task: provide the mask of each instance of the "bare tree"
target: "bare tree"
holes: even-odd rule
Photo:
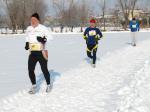
[[[132,18],[134,14],[134,10],[136,5],[138,1],[139,0],[117,0],[119,1],[119,5],[121,8],[124,18],[125,22],[124,27],[124,29],[126,29],[128,24],[129,19],[129,15],[132,14]]]
[[[2,17],[1,12],[2,14],[1,4],[0,6],[0,26],[1,28],[2,21]],[[1,0],[0,0],[0,4],[1,2]]]
[[[21,0],[20,4],[19,7],[20,5],[19,15],[20,15],[17,20],[17,22],[20,27],[21,29],[22,27],[22,29],[23,34],[27,25],[26,23],[28,19],[27,18],[27,8],[26,10],[27,6],[26,3],[27,1],[25,0]]]
[[[24,31],[27,25],[29,25],[29,19],[32,13],[36,12],[39,13],[39,14],[41,18],[41,22],[45,21],[44,20],[45,15],[47,10],[47,6],[44,1],[40,0],[3,0],[3,2],[5,5],[5,9],[10,21],[10,25],[12,29],[13,33],[16,33],[16,31],[19,27],[20,28]]]
[[[147,12],[148,13],[146,17],[144,17],[142,21],[144,21],[142,23],[144,24],[145,21],[147,27],[150,27],[150,6],[149,8],[150,4],[149,0],[143,0],[142,3],[143,1],[143,6],[141,6],[143,10]]]
[[[19,7],[19,3],[18,5],[19,1],[20,0],[10,0],[12,1],[8,0],[4,0],[4,2],[6,6],[7,13],[10,19],[10,21],[12,28],[13,33],[15,33],[17,25],[16,20],[16,19],[18,15],[19,9],[18,11]]]
[[[57,16],[60,17],[60,24],[66,25],[66,26],[70,27],[70,30],[73,31],[73,27],[76,26],[82,25],[81,26],[85,24],[89,15],[89,11],[88,7],[89,8],[87,4],[86,5],[86,0],[83,0],[78,3],[77,1],[73,0],[53,0],[53,4],[55,9],[56,9]]]
[[[105,16],[106,15],[106,0],[97,0],[98,5],[99,3],[100,11],[102,11],[102,16],[103,16],[103,27],[105,28],[103,30],[105,31],[106,30],[106,26],[105,23],[106,23]],[[101,12],[100,13],[101,13]]]
[[[55,12],[58,17],[59,19],[60,17],[60,23],[63,24],[64,24],[64,23],[65,19],[64,21],[65,9],[67,8],[64,8],[68,5],[66,3],[68,2],[65,0],[52,0],[54,9],[55,9]]]
[[[31,5],[32,10],[31,11],[32,13],[36,12],[39,13],[41,20],[42,23],[44,21],[47,10],[47,6],[45,2],[43,1],[45,0],[29,0],[32,1],[32,7]]]
[[[52,0],[53,6],[57,15],[61,12],[63,12],[65,8],[65,0]]]
[[[131,4],[131,9],[132,19],[134,16],[134,10],[136,5],[138,1],[139,0],[131,0],[130,6]]]
[[[105,14],[106,6],[106,2],[107,1],[103,0],[102,13],[103,11],[103,20],[104,28],[104,32],[106,30],[105,27]]]
[[[88,3],[84,0],[82,0],[81,3],[81,5],[79,7],[79,11],[78,11],[80,19],[81,27],[81,32],[83,32],[83,31],[82,27],[86,25],[84,24],[86,24],[88,19],[89,13],[90,12],[89,9]]]
[[[47,11],[47,5],[45,4],[46,3],[40,0],[22,0],[20,3],[20,14],[21,16],[19,18],[20,22],[19,22],[21,27],[24,33],[25,28],[29,23],[29,19],[31,15],[31,14],[36,12],[39,13],[41,21],[43,24],[45,17],[45,15]]]

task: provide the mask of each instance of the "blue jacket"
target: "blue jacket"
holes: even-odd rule
[[[130,21],[130,26],[131,32],[135,32],[139,31],[140,27],[139,22],[137,21],[132,21],[134,20]]]
[[[89,27],[85,30],[84,35],[84,39],[85,39],[87,44],[90,45],[94,45],[98,44],[98,39],[99,41],[101,37],[102,39],[102,34],[100,30],[99,29],[95,27],[96,28]]]

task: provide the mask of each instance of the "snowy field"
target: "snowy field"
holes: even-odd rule
[[[1,50],[0,55],[0,92],[0,112],[150,112],[150,100],[148,100],[150,96],[150,51],[150,32],[140,32],[138,35],[138,42],[137,47],[132,47],[130,44],[130,33],[126,32],[120,33],[104,33],[104,38],[100,41],[99,46],[97,57],[98,57],[97,67],[95,69],[91,67],[86,57],[85,50],[85,43],[83,39],[81,34],[53,34],[54,40],[50,42],[48,46],[49,52],[49,70],[51,74],[53,85],[53,89],[51,93],[47,94],[46,95],[45,91],[46,86],[40,68],[39,64],[36,69],[37,81],[38,86],[40,87],[38,93],[35,95],[29,95],[27,92],[30,86],[30,82],[28,78],[27,70],[27,66],[28,52],[24,50],[24,35],[18,35],[0,36],[0,46]]]

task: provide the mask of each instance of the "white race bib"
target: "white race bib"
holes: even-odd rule
[[[136,25],[132,25],[132,28],[136,28]]]
[[[90,32],[89,30],[89,36],[95,36],[96,35],[96,31],[95,30],[91,30]]]

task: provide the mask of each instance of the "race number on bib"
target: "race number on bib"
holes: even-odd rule
[[[136,25],[132,25],[132,28],[136,28]]]
[[[33,51],[41,51],[42,49],[41,44],[35,43],[30,43],[30,50]]]
[[[95,36],[96,35],[96,31],[94,30],[90,31],[89,32],[89,36]]]

